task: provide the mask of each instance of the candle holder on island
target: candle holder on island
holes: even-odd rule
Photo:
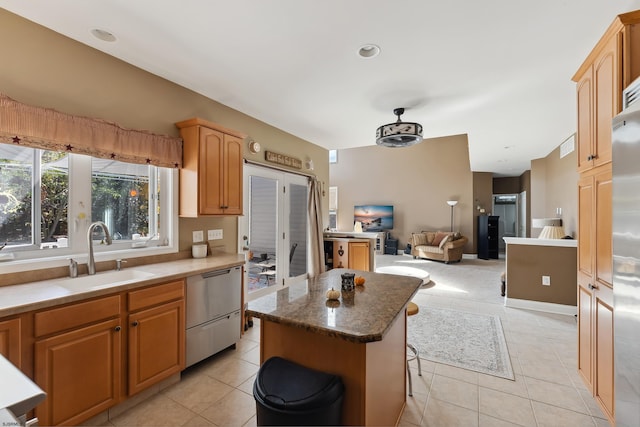
[[[343,301],[347,302],[348,301],[352,303],[354,298],[355,292],[355,273],[344,273],[340,275],[342,280],[341,283],[341,287],[342,297]]]

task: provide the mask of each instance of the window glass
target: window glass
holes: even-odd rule
[[[164,251],[175,251],[175,240],[172,235],[177,224],[173,208],[173,192],[177,175],[174,170],[147,165],[133,164],[64,152],[58,152],[29,148],[16,144],[0,143],[0,244],[3,261],[29,259],[58,262],[60,255],[71,255],[85,252],[87,228],[91,222],[101,221],[106,224],[113,239],[113,246],[99,246],[99,251],[106,252],[134,249],[157,247]],[[103,239],[103,231],[97,227],[94,241]],[[164,197],[160,197],[161,184],[165,191]],[[143,238],[144,242],[130,242]]]
[[[92,221],[103,221],[107,226],[114,240],[131,240],[149,235],[150,210],[149,205],[149,166],[94,158],[92,162]]]
[[[337,150],[329,150],[329,163],[337,163]]]
[[[44,248],[66,246],[68,234],[67,214],[69,191],[69,181],[67,153],[39,150],[0,143],[0,244],[9,246],[22,246],[35,245]],[[34,194],[33,188],[40,190]]]

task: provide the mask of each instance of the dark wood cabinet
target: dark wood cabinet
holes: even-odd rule
[[[499,229],[498,231],[499,216],[494,216],[482,215],[477,217],[478,224],[477,225],[477,256],[481,259],[499,259]]]

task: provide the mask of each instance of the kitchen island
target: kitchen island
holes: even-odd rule
[[[247,314],[261,319],[260,359],[261,363],[274,356],[279,356],[307,367],[341,376],[345,388],[342,419],[344,425],[397,425],[406,402],[406,307],[421,285],[423,280],[411,277],[343,269],[333,269],[311,280],[288,287],[250,302]],[[331,288],[339,290],[341,286],[341,273],[350,272],[363,276],[366,280],[364,286],[357,286],[353,298],[341,297],[339,301],[326,300],[326,291]]]

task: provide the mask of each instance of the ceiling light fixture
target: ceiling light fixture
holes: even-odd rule
[[[368,59],[372,58],[376,56],[380,53],[380,47],[374,44],[367,44],[362,46],[361,46],[358,51],[358,55],[364,59]]]
[[[114,34],[108,31],[101,29],[95,28],[90,31],[93,36],[103,41],[110,42],[115,42],[117,39]]]
[[[377,129],[376,136],[376,144],[388,147],[409,147],[422,141],[422,127],[419,123],[401,121],[400,117],[404,112],[405,108],[394,108],[394,114],[398,117],[396,122],[381,126]]]

